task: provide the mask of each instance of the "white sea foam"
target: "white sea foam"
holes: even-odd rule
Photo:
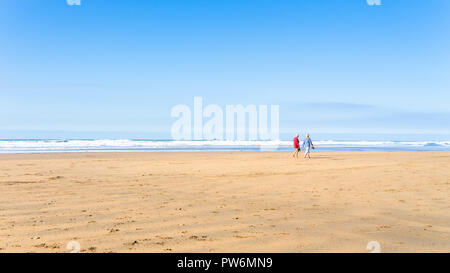
[[[68,152],[113,151],[144,151],[148,150],[165,151],[188,150],[286,150],[292,148],[292,141],[219,141],[192,141],[148,140],[110,139],[101,139],[97,140],[0,140],[0,153],[22,153],[45,152]],[[450,150],[450,141],[347,141],[324,140],[320,141],[314,141],[314,145],[320,150],[372,150],[442,150],[446,151]]]

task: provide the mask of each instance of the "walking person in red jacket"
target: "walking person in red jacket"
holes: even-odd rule
[[[294,147],[294,152],[292,156],[295,158],[298,158],[298,154],[300,150],[299,139],[299,134],[298,134],[294,137],[293,141]]]

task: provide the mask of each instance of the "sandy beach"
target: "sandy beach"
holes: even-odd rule
[[[290,152],[143,152],[129,153],[0,154],[0,252],[70,252],[66,248],[68,241],[78,241],[82,252],[368,252],[366,247],[369,241],[379,241],[382,252],[450,252],[450,153],[432,153],[412,152],[400,153],[314,152],[312,160],[292,159]]]

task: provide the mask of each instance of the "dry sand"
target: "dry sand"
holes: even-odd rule
[[[293,159],[289,152],[201,152],[163,153],[143,152],[139,153],[96,153],[0,155],[0,252],[67,252],[67,243],[74,240],[80,243],[82,252],[367,252],[366,246],[369,241],[379,241],[382,252],[450,252],[450,153],[335,153],[315,152],[311,160]]]

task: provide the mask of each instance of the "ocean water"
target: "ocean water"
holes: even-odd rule
[[[292,140],[287,141],[283,140],[277,141],[183,141],[161,140],[129,139],[71,139],[67,140],[57,139],[5,139],[0,141],[0,153],[45,153],[68,152],[107,152],[130,151],[242,151],[287,151],[292,150]],[[411,151],[428,151],[435,152],[450,151],[450,141],[366,141],[324,140],[312,140],[317,151],[343,151],[366,152],[378,152],[382,151],[386,152]]]

